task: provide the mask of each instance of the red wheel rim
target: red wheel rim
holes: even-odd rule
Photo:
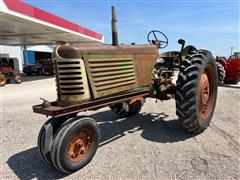
[[[216,82],[214,76],[214,68],[210,65],[208,65],[205,69],[205,71],[201,74],[199,82],[199,96],[198,101],[199,107],[199,111],[201,119],[204,120],[210,115],[213,109],[214,90],[214,86],[216,86]]]
[[[88,156],[91,151],[93,142],[93,133],[92,129],[88,128],[83,128],[72,136],[69,143],[67,151],[69,160],[74,162],[78,162],[84,159]]]

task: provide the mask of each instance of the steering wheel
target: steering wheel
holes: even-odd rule
[[[165,48],[168,44],[168,40],[167,36],[163,33],[157,30],[153,30],[149,32],[147,36],[148,42],[153,45],[156,45],[159,50],[159,48],[161,49]],[[158,34],[159,34],[158,37],[160,37],[158,40],[157,35]],[[163,40],[159,40],[162,38],[163,38]]]

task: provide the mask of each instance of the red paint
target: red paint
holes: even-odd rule
[[[218,62],[224,67],[225,73],[225,77],[224,82],[227,83],[235,84],[239,82],[240,80],[240,58],[234,58],[232,59],[225,60],[221,59],[217,59],[217,63]]]
[[[69,21],[52,14],[35,7],[32,6],[19,0],[4,0],[5,3],[8,8],[13,11],[32,17],[36,19],[56,25],[73,31],[85,35],[101,40],[102,40],[103,35],[100,34],[83,27],[73,23]]]

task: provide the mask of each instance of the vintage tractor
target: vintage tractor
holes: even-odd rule
[[[24,65],[23,70],[24,73],[29,76],[35,73],[35,74],[40,75],[49,76],[54,74],[54,65],[51,59],[45,59],[41,60],[38,60],[38,63],[34,64],[30,64]]]
[[[115,8],[112,6],[112,33],[113,41],[112,45],[102,44],[72,44],[64,43],[57,46],[54,50],[53,56],[55,64],[57,91],[57,101],[51,102],[46,100],[41,104],[33,106],[33,112],[52,116],[42,127],[39,133],[38,142],[39,151],[44,160],[61,172],[68,174],[79,170],[90,162],[97,150],[100,140],[100,129],[95,120],[89,117],[76,115],[80,112],[88,110],[95,110],[102,107],[109,106],[112,111],[122,117],[127,117],[139,113],[144,102],[144,99],[148,97],[163,100],[167,100],[175,97],[176,103],[176,112],[180,123],[185,130],[192,133],[200,133],[208,126],[212,118],[215,107],[217,95],[217,76],[215,60],[210,52],[206,50],[198,50],[192,46],[184,47],[185,41],[180,38],[181,49],[179,52],[173,51],[159,54],[158,49],[162,49],[168,45],[168,39],[162,32],[154,30],[148,34],[148,40],[151,45],[119,45],[118,41]],[[179,68],[179,73],[176,85],[172,82],[174,71],[177,63]]]
[[[216,57],[217,64],[218,76],[219,83],[222,82],[226,83],[227,84],[237,84],[240,80],[240,52],[236,52],[228,59],[226,59],[222,57]]]
[[[0,60],[0,87],[6,86],[4,85],[10,83],[11,80],[14,79],[15,83],[20,84],[22,81],[20,75],[19,77],[19,72],[18,70],[14,70],[12,66],[10,65],[9,58],[1,57]]]

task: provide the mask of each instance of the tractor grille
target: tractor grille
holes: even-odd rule
[[[56,63],[57,67],[57,75],[58,93],[59,99],[60,104],[64,106],[69,105],[83,101],[90,98],[90,95],[88,85],[85,68],[84,63],[82,59],[64,59],[60,58],[62,59],[57,59]]]
[[[57,62],[59,79],[59,83],[62,96],[63,95],[80,95],[84,94],[83,87],[82,75],[81,70],[80,61],[76,59],[77,60],[67,60],[59,62]]]
[[[93,93],[95,97],[99,97],[101,96],[119,92],[129,89],[133,88],[136,84],[136,81],[133,61],[132,58],[126,57],[128,58],[118,57],[112,57],[110,58],[97,58],[99,59],[90,58],[88,59],[87,64],[90,80],[91,86],[92,84]]]

